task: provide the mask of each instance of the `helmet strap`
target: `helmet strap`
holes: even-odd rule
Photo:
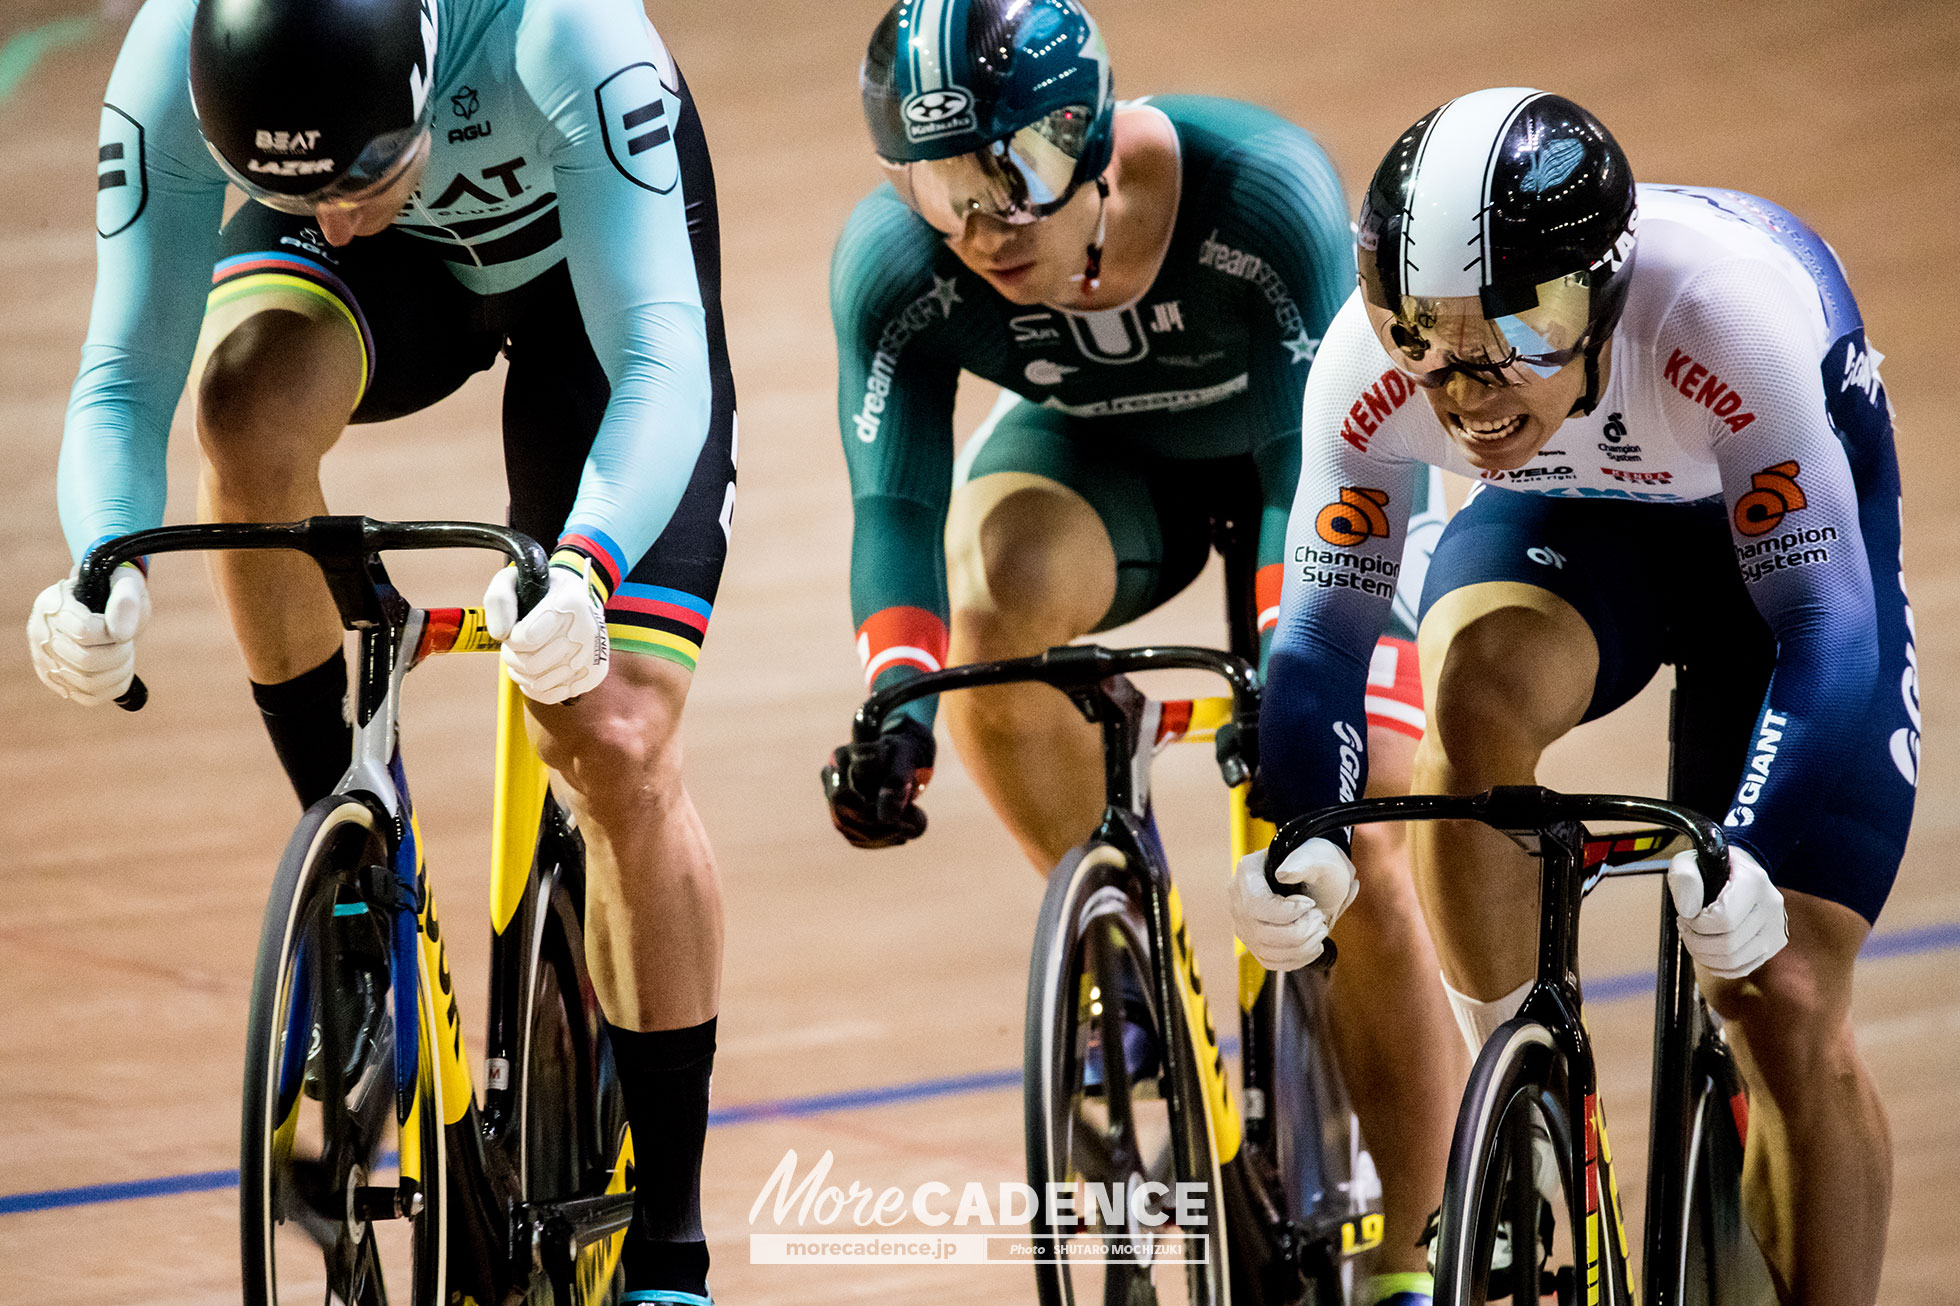
[[[1077,283],[1085,297],[1100,289],[1100,273],[1106,239],[1108,184],[1104,177],[1098,176],[1094,182],[1098,195],[1098,219],[1095,237],[1087,247],[1085,264],[1083,272],[1072,276],[1071,280]]]
[[[1585,390],[1567,416],[1589,416],[1597,406],[1601,397],[1599,390],[1599,360],[1607,339],[1603,338],[1596,341],[1590,341],[1585,347],[1583,355],[1585,366]]]

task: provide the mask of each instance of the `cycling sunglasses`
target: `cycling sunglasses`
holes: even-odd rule
[[[278,211],[310,218],[322,204],[342,209],[354,209],[383,193],[428,155],[432,145],[429,130],[419,126],[377,137],[367,145],[351,167],[326,187],[300,194],[272,190],[240,173],[214,147],[210,150],[231,181],[250,198]]]
[[[1584,351],[1592,320],[1593,300],[1589,281],[1575,274],[1539,284],[1534,305],[1515,313],[1489,316],[1482,297],[1428,298],[1404,295],[1395,310],[1377,303],[1373,295],[1363,295],[1372,328],[1397,369],[1422,388],[1440,388],[1459,372],[1483,386],[1497,388],[1525,385],[1556,374]]]
[[[950,158],[904,162],[880,158],[892,184],[903,201],[942,234],[957,235],[976,214],[1012,225],[1026,225],[1047,217],[1067,203],[1075,191],[1076,172],[1093,119],[1088,106],[1069,106],[1049,113],[1041,119],[975,151]]]

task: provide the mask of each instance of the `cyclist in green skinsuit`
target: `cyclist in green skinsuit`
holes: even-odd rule
[[[868,685],[877,688],[947,663],[1026,655],[1140,617],[1184,588],[1205,566],[1216,519],[1259,522],[1258,621],[1263,652],[1276,616],[1285,524],[1300,466],[1301,395],[1319,340],[1355,277],[1347,206],[1330,163],[1308,133],[1252,105],[1190,95],[1116,104],[1101,36],[1075,0],[900,0],[874,33],[864,70],[864,106],[889,179],[853,212],[833,257],[832,306],[839,351],[839,420],[854,492],[853,617]],[[1372,910],[1347,915],[1335,985],[1343,1058],[1383,1180],[1390,1225],[1373,1299],[1429,1291],[1415,1237],[1441,1190],[1460,1055],[1399,840],[1361,836]],[[1101,804],[1099,738],[1064,699],[1037,685],[961,694],[947,708],[962,757],[1031,861],[1043,872],[1089,833]],[[835,824],[857,846],[890,847],[924,831],[916,797],[931,774],[933,703],[906,708],[874,745],[839,748],[825,777]],[[1402,759],[1376,785],[1403,789],[1423,719],[1413,645],[1413,604],[1428,543],[1442,527],[1440,492],[1414,502],[1399,607],[1406,621],[1377,651],[1369,693],[1370,756]],[[998,383],[1007,393],[955,460],[952,415],[961,371]]]

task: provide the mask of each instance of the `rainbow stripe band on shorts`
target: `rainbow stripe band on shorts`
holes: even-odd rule
[[[609,638],[614,652],[633,652],[664,658],[693,671],[697,666],[701,647],[712,611],[711,603],[677,589],[626,581],[606,604]]]
[[[361,396],[365,396],[375,365],[375,348],[372,334],[352,292],[334,273],[319,263],[286,253],[254,252],[221,260],[213,267],[213,288],[207,300],[206,314],[257,292],[272,289],[301,293],[329,305],[334,314],[354,329],[362,348]]]

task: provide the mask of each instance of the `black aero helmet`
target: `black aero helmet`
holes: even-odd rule
[[[1395,364],[1419,384],[1440,385],[1459,370],[1491,385],[1523,383],[1585,357],[1588,386],[1577,411],[1588,411],[1597,400],[1597,357],[1624,308],[1633,262],[1636,216],[1635,183],[1625,155],[1607,129],[1585,109],[1562,97],[1525,88],[1494,88],[1457,98],[1424,116],[1403,134],[1379,165],[1366,196],[1357,233],[1360,282],[1372,326]]]
[[[1076,0],[898,0],[874,31],[861,72],[862,102],[875,147],[901,195],[939,228],[953,231],[973,212],[1012,222],[1031,222],[1060,208],[1083,183],[1099,178],[1111,158],[1115,101],[1107,50],[1096,24]]]
[[[201,0],[193,20],[188,69],[193,105],[206,144],[230,178],[251,197],[286,211],[309,214],[317,204],[358,194],[394,178],[416,157],[431,117],[437,31],[436,0]]]

